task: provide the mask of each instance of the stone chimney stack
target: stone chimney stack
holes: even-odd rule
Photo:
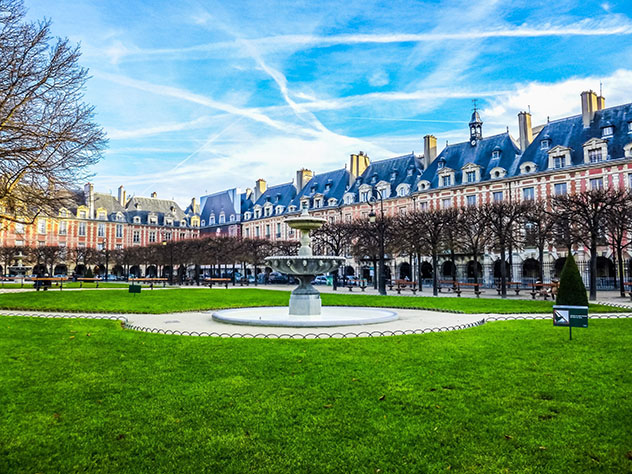
[[[152,192],[151,194],[151,198],[157,198],[157,194],[156,192]]]
[[[605,98],[603,95],[599,95],[597,98],[597,110],[603,110],[605,107]]]
[[[585,128],[589,127],[594,117],[595,113],[598,109],[598,102],[596,93],[591,90],[589,91],[585,91],[581,93],[582,117],[584,129]]]
[[[424,169],[427,169],[437,156],[437,140],[435,136],[431,135],[425,135],[424,138],[424,155],[423,159]]]
[[[120,206],[125,206],[126,202],[126,193],[123,186],[121,184],[118,189],[118,202],[122,205]]]
[[[366,169],[370,164],[370,158],[361,151],[357,154],[351,154],[350,159],[350,164],[349,171],[352,177],[355,178],[361,175]]]
[[[191,200],[191,206],[190,204],[191,210],[191,214],[199,214],[199,211],[195,196]]]
[[[95,216],[95,203],[94,188],[92,183],[88,183],[84,185],[84,196],[88,210],[89,208],[88,217],[93,220]]]
[[[530,112],[523,111],[518,114],[519,136],[520,149],[523,153],[529,145],[533,140],[532,119]]]
[[[265,180],[263,179],[258,179],[255,184],[254,195],[254,201],[256,202],[266,190],[267,188],[267,184]]]
[[[313,171],[306,169],[301,169],[296,172],[296,178],[295,185],[297,192],[301,193],[300,192],[308,182],[312,179],[313,175]]]

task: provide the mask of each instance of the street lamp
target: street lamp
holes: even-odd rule
[[[108,277],[109,273],[108,269],[109,267],[109,255],[108,242],[107,238],[105,238],[102,243],[104,252],[105,254],[105,281],[108,281]]]
[[[385,227],[383,201],[383,194],[377,189],[375,189],[380,201],[380,220],[377,224],[379,243],[379,258],[378,281],[378,291],[380,295],[386,295],[385,270],[384,241]],[[373,205],[376,201],[375,197],[371,196],[369,203],[371,206],[371,211],[369,214],[369,221],[372,223],[376,223],[377,219],[376,213],[374,212]]]
[[[170,258],[170,267],[169,284],[173,286],[173,275],[174,271],[173,266],[173,244],[172,242],[170,246],[169,244]],[[166,234],[167,236],[167,232],[168,231],[164,230],[160,233],[162,233],[162,245],[167,247],[168,243],[166,239],[165,241]]]

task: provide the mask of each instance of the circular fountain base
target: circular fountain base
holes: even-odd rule
[[[288,307],[259,307],[257,308],[244,308],[213,311],[212,316],[213,320],[230,324],[254,326],[299,327],[328,327],[376,324],[397,320],[399,316],[395,312],[383,309],[350,307],[322,307],[321,314],[308,316],[296,315],[290,315]]]

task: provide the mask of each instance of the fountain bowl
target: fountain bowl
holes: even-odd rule
[[[274,256],[265,258],[266,263],[275,270],[281,273],[298,276],[299,275],[307,275],[312,276],[330,273],[345,263],[344,257],[328,256]]]

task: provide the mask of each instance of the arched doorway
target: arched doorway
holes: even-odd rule
[[[613,289],[616,275],[614,263],[610,259],[606,257],[601,256],[597,258],[597,289]]]
[[[129,276],[132,278],[140,278],[141,276],[141,270],[139,266],[138,265],[134,265],[130,268],[129,272]]]
[[[57,275],[66,276],[68,271],[67,266],[64,264],[58,264],[60,265],[56,265],[54,269],[54,275]]]
[[[493,267],[494,275],[494,279],[501,279],[501,260],[499,259],[494,262],[494,269]],[[505,262],[506,275],[507,281],[511,280],[510,267],[509,263]]]
[[[481,281],[483,271],[482,266],[480,262],[471,260],[467,264],[467,278],[473,282],[476,276],[477,281]]]
[[[111,270],[111,273],[117,277],[120,277],[124,275],[124,270],[123,266],[119,265],[115,265]]]
[[[403,280],[405,279],[412,280],[411,267],[409,263],[408,262],[404,262],[400,265],[399,272],[399,278]]]
[[[94,267],[94,272],[95,276],[104,276],[105,274],[105,269],[104,265],[98,265]]]
[[[353,267],[348,265],[348,266],[345,267],[345,275],[350,276],[351,276],[355,275],[355,271]]]
[[[557,258],[554,264],[554,277],[558,280],[560,276],[563,268],[566,261],[566,257]]]
[[[527,258],[529,259],[524,260],[522,267],[523,276],[523,280],[527,281],[532,282],[536,281],[540,279],[540,263],[536,259],[532,258]]]
[[[444,279],[450,279],[455,277],[456,275],[456,267],[454,263],[450,260],[443,262],[441,269],[441,274]]]
[[[76,277],[82,277],[84,276],[86,272],[86,268],[84,264],[77,264],[74,271]]]
[[[44,264],[38,264],[33,267],[33,272],[34,274],[40,276],[45,275],[49,272]]]
[[[425,261],[421,263],[421,269],[422,277],[424,280],[428,279],[432,279],[433,268],[431,264],[428,262],[425,262]]]
[[[156,266],[152,265],[151,265],[146,268],[146,275],[144,275],[148,278],[156,278],[158,273],[157,274],[157,270]]]

